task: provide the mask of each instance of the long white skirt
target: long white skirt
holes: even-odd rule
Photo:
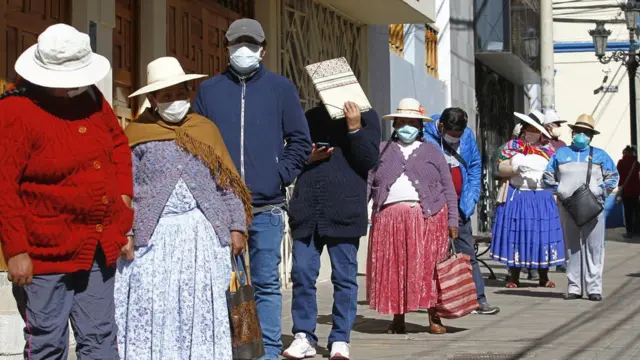
[[[202,212],[197,208],[189,190],[181,179],[167,204],[148,247],[137,248],[133,262],[119,262],[115,290],[119,353],[122,360],[221,360],[232,359],[231,340],[226,295],[231,273],[231,258],[229,246],[222,247],[213,228]]]

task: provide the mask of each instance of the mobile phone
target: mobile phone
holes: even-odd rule
[[[316,144],[316,148],[320,148],[325,147],[327,148],[331,147],[330,143],[326,142],[317,142]]]

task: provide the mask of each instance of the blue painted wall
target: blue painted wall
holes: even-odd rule
[[[588,52],[595,52],[595,47],[593,42],[554,42],[554,53],[565,53]],[[629,48],[629,41],[618,41],[616,42],[608,42],[607,47],[607,51],[628,50]],[[635,45],[637,48],[638,44],[636,41]]]

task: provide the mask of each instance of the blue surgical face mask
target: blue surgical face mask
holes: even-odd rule
[[[406,144],[409,144],[415,141],[417,137],[420,130],[410,125],[405,125],[396,130],[396,132],[400,140]]]
[[[578,133],[573,136],[572,142],[575,147],[579,149],[583,149],[587,147],[589,144],[591,140],[588,136],[583,133]]]

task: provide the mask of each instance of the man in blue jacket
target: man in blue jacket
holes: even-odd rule
[[[286,78],[266,70],[261,63],[267,45],[262,27],[257,21],[250,19],[240,19],[231,24],[226,34],[231,63],[225,72],[203,82],[200,86],[193,104],[194,111],[214,121],[220,130],[231,157],[252,194],[253,221],[249,231],[249,245],[251,272],[251,279],[256,292],[256,305],[262,329],[266,360],[277,359],[281,350],[281,324],[282,302],[279,277],[280,251],[284,228],[283,215],[286,189],[301,172],[311,153],[311,144],[308,126],[295,86]]]
[[[473,269],[473,277],[477,292],[479,307],[474,313],[486,315],[497,314],[501,309],[489,305],[484,292],[484,280],[475,253],[473,241],[471,221],[470,217],[474,213],[481,189],[482,162],[472,129],[467,127],[468,118],[466,112],[459,108],[446,108],[441,115],[436,114],[431,116],[436,121],[425,124],[425,140],[433,143],[440,147],[450,167],[453,181],[458,196],[460,217],[459,228],[459,236],[455,241],[456,250],[470,256]]]

